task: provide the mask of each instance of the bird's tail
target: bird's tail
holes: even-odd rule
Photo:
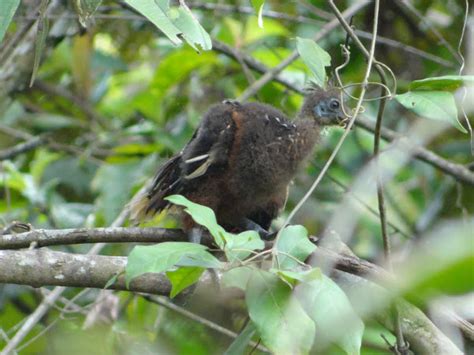
[[[169,202],[163,198],[173,194],[180,193],[182,187],[181,178],[181,169],[180,164],[181,160],[181,156],[177,154],[165,163],[157,172],[152,182],[144,190],[139,192],[132,200],[129,204],[130,208],[130,219],[134,224],[147,219],[160,212],[169,206]]]

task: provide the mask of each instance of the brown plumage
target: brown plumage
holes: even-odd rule
[[[271,106],[255,102],[242,104],[230,101],[212,106],[206,114],[190,141],[183,149],[164,164],[158,171],[146,194],[132,201],[132,219],[139,220],[166,209],[170,204],[164,197],[174,194],[180,194],[197,203],[205,205],[213,209],[220,224],[229,230],[239,231],[248,227],[250,220],[266,230],[284,206],[287,198],[289,185],[300,165],[311,152],[319,137],[321,126],[340,123],[344,118],[338,90],[333,89],[326,91],[316,88],[308,92],[300,112],[295,120],[291,121],[282,112]],[[193,228],[193,222],[186,214],[182,214],[184,229]]]

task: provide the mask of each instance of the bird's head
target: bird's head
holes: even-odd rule
[[[330,88],[326,90],[319,87],[313,87],[308,89],[299,116],[303,118],[312,118],[320,125],[342,125],[347,119],[343,109],[343,103],[341,99],[341,93],[339,89],[335,88]]]

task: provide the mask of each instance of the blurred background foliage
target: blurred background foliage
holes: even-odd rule
[[[239,96],[258,73],[246,73],[237,60],[217,51],[196,51],[187,44],[175,46],[150,23],[119,1],[103,0],[86,32],[65,39],[45,52],[33,87],[19,87],[8,96],[0,97],[0,151],[37,136],[46,137],[47,143],[25,154],[0,162],[0,224],[7,226],[13,219],[30,223],[36,228],[102,227],[110,225],[133,195],[153,174],[156,168],[185,144],[211,104]],[[101,353],[162,353],[201,354],[220,353],[231,340],[171,311],[125,292],[117,293],[120,302],[119,313],[113,322],[82,331],[85,314],[96,299],[98,292],[69,289],[65,298],[79,297],[76,302],[82,309],[61,315],[54,307],[27,339],[41,335],[22,350],[22,354]],[[394,1],[382,1],[379,35],[385,39],[377,46],[376,57],[391,68],[397,77],[399,92],[405,92],[410,81],[440,75],[457,74],[460,66],[456,53],[465,15],[464,1],[411,1],[425,23]],[[258,27],[255,13],[249,1],[228,1],[186,2],[210,36],[257,59],[269,67],[275,66],[295,49],[295,37],[311,38],[332,16],[325,0],[302,0],[287,2],[267,0],[264,9],[264,28]],[[474,210],[474,189],[424,162],[412,160],[399,170],[386,187],[388,219],[399,231],[390,230],[395,249],[407,250],[428,232],[436,231],[441,221],[472,217]],[[373,135],[355,127],[322,182],[293,222],[306,226],[311,234],[318,235],[335,211],[344,207],[340,202],[357,173],[372,156]],[[378,216],[370,211],[377,208],[375,195],[353,196],[362,213],[349,245],[362,258],[379,262],[383,254]],[[36,290],[17,286],[0,286],[0,329],[8,336],[41,299]],[[292,187],[286,211],[274,224],[279,226],[310,185],[331,153],[342,132],[339,127],[325,133],[306,169],[300,172]],[[239,301],[226,297],[210,297],[204,293],[185,306],[237,332],[245,319]],[[471,163],[469,135],[448,127],[427,148],[451,161],[462,164]],[[293,117],[302,101],[300,95],[273,81],[263,87],[254,98],[277,107]],[[387,104],[384,125],[398,132],[407,132],[418,119],[393,100]],[[317,43],[331,54],[333,67],[343,63],[339,45],[345,41],[345,32],[338,28]],[[36,15],[31,10],[37,2],[25,0],[20,6],[2,44],[5,49],[25,21]],[[354,47],[350,63],[341,73],[343,83],[361,82],[366,64],[364,58]],[[380,337],[380,326],[367,322],[362,353],[382,353],[386,345]],[[282,77],[303,88],[309,72],[300,59],[283,71]],[[369,43],[365,31],[371,31],[373,13],[370,5],[353,18],[353,24],[364,43]],[[458,293],[472,291],[472,275],[461,274],[455,281]],[[103,252],[113,255],[127,255],[131,247],[127,245],[109,245]],[[377,105],[370,101],[364,105],[366,117],[374,118]],[[440,43],[426,23],[435,27],[450,46]],[[86,252],[87,246],[69,246],[56,249],[78,252]],[[154,223],[166,227],[176,226],[172,220],[160,219]],[[75,15],[70,17],[70,28],[79,26]],[[405,45],[423,51],[424,55],[407,51]],[[337,1],[342,10],[354,1]],[[379,91],[375,88],[368,93],[376,98]]]

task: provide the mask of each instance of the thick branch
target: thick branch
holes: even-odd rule
[[[8,250],[0,251],[0,283],[27,285],[35,287],[52,286],[85,287],[92,288],[104,288],[109,281],[124,271],[127,261],[126,257],[91,255],[79,255],[52,251],[45,248],[17,251]],[[168,295],[171,288],[170,284],[165,275],[159,274],[145,274],[133,280],[127,289],[124,276],[120,275],[110,288],[117,290],[125,290],[163,295]]]

